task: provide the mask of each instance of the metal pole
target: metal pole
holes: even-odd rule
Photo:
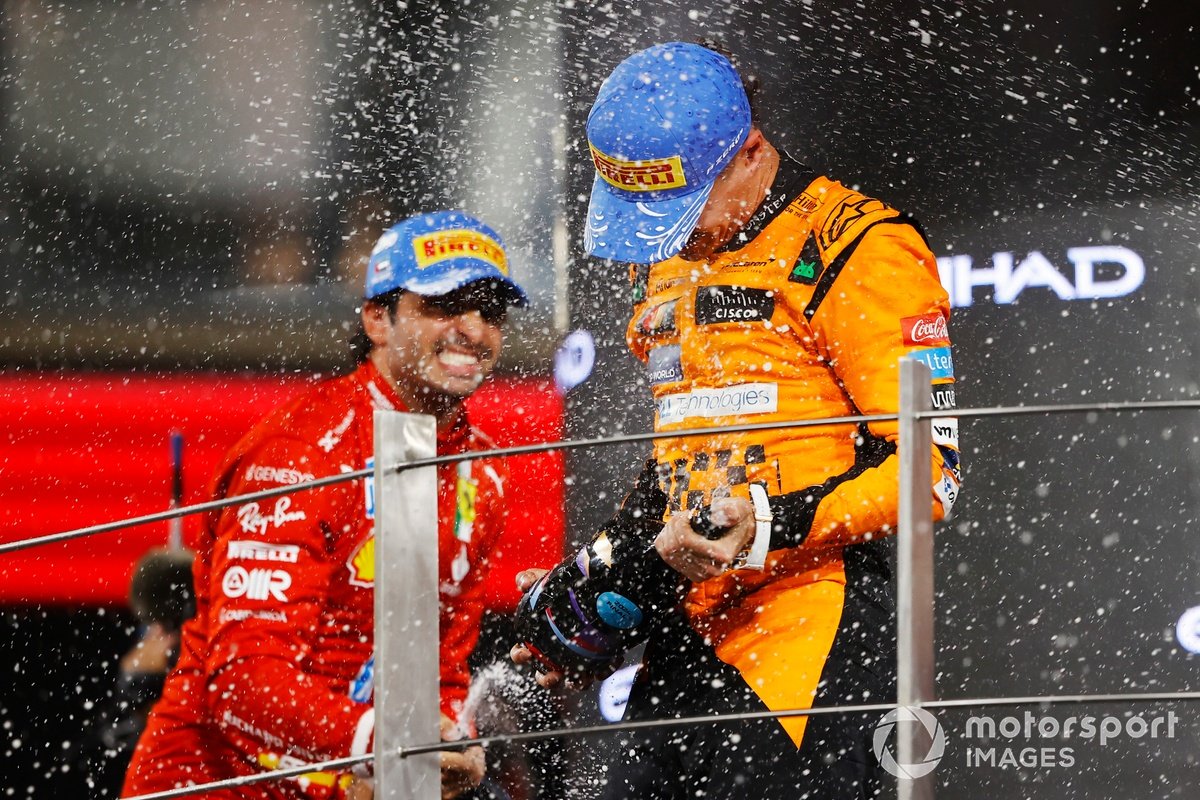
[[[436,752],[400,757],[401,748],[440,740],[438,649],[439,633],[437,498],[437,469],[433,466],[396,471],[394,465],[434,457],[436,450],[436,425],[433,417],[377,409],[374,429],[375,577],[375,797],[381,800],[440,800],[440,756]]]
[[[904,708],[919,707],[922,702],[934,699],[933,524],[932,518],[931,422],[917,419],[917,413],[931,410],[931,374],[928,365],[915,359],[905,358],[900,361],[899,455],[900,460],[897,558],[897,703]],[[919,765],[928,758],[933,740],[932,733],[911,714],[902,714],[896,726],[899,765]],[[899,800],[934,800],[935,778],[931,772],[921,777],[898,779]]]

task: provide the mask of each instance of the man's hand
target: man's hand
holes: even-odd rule
[[[742,550],[746,548],[754,537],[756,525],[753,504],[746,498],[728,497],[714,501],[710,507],[710,518],[714,527],[728,529],[720,539],[710,540],[691,527],[690,517],[677,513],[669,519],[655,540],[655,548],[665,562],[693,583],[723,574]]]
[[[549,570],[535,568],[522,571],[516,575],[516,583],[519,591],[525,593],[546,574]],[[559,672],[544,673],[539,671],[535,676],[535,680],[539,686],[548,689],[554,688],[562,683],[565,676]],[[531,664],[534,658],[531,652],[522,644],[517,644],[510,649],[510,657],[513,662],[519,665]]]
[[[364,778],[356,776],[352,778],[350,783],[345,790],[344,800],[373,800],[374,783],[373,778]]]
[[[460,751],[442,751],[440,755],[441,759],[441,800],[452,800],[477,787],[483,779],[486,768],[486,761],[483,748],[477,744]],[[441,736],[444,741],[453,741],[462,737],[462,733],[451,719],[443,714],[441,718]]]

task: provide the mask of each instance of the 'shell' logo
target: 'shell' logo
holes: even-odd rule
[[[351,556],[346,564],[351,574],[350,583],[357,586],[366,587],[372,587],[374,582],[375,562],[375,540],[373,535],[363,541]]]
[[[912,346],[938,347],[950,345],[946,318],[939,312],[935,313],[905,318],[901,320],[904,345]]]
[[[497,241],[479,231],[466,229],[451,229],[414,237],[413,246],[418,268],[424,269],[436,263],[453,258],[470,257],[484,261],[492,265],[504,275],[509,275],[505,253]]]
[[[674,156],[668,158],[633,161],[624,161],[604,154],[593,145],[589,145],[597,173],[607,182],[617,188],[634,192],[644,192],[657,191],[682,187],[687,185],[680,157]]]

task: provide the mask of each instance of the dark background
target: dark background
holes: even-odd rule
[[[938,256],[970,256],[977,270],[1010,252],[1017,264],[1038,252],[1073,284],[1068,248],[1113,245],[1136,252],[1146,277],[1129,295],[1098,299],[1063,299],[1044,286],[1029,286],[1013,302],[1000,304],[987,286],[974,292],[952,323],[960,408],[1192,398],[1200,394],[1200,13],[1193,2],[745,2],[697,9],[697,3],[413,3],[409,10],[271,3],[270,13],[233,2],[200,4],[270,17],[259,27],[299,36],[301,18],[321,47],[295,53],[309,77],[288,128],[236,117],[225,128],[266,137],[266,129],[294,131],[299,118],[309,126],[293,143],[302,164],[276,172],[270,157],[223,161],[215,150],[206,168],[169,155],[183,125],[169,114],[148,125],[164,150],[107,161],[81,146],[47,150],[47,142],[73,142],[93,74],[60,91],[27,91],[32,71],[24,42],[84,27],[106,4],[5,3],[0,17],[1,150],[8,156],[0,187],[1,360],[8,369],[326,368],[339,321],[346,315],[339,256],[360,231],[427,204],[458,204],[503,216],[509,243],[527,252],[536,308],[513,338],[510,372],[550,371],[549,352],[567,330],[586,327],[597,341],[596,369],[568,396],[568,438],[650,429],[648,394],[640,366],[623,350],[628,294],[624,275],[580,255],[582,221],[590,175],[582,123],[600,80],[626,54],[663,39],[717,35],[764,79],[760,107],[764,131],[789,154],[916,216]],[[952,520],[938,527],[938,691],[942,697],[1197,690],[1197,657],[1181,650],[1174,623],[1187,608],[1199,605],[1200,419],[1194,411],[963,419],[964,490]],[[7,609],[0,711],[9,741],[1,769],[16,796],[44,796],[50,766],[129,629],[120,609]],[[965,768],[962,715],[944,714],[949,756],[938,770],[941,797],[1186,797],[1194,784],[1200,727],[1190,704],[1171,705],[1186,721],[1172,741],[1081,746],[1070,771]],[[570,535],[581,538],[609,513],[634,475],[644,447],[571,454]],[[141,67],[168,100],[195,82],[175,77],[189,49],[164,48]],[[293,268],[262,280],[247,265],[254,248],[291,247]],[[210,42],[204,19],[174,17],[161,42]],[[147,319],[192,336],[160,335],[145,349]],[[92,107],[100,122],[124,119],[119,103]],[[220,58],[199,61],[196,74],[222,74]],[[29,110],[30,98],[58,98],[52,112]],[[140,3],[117,3],[153,22],[155,9]],[[61,117],[61,130],[28,120]]]

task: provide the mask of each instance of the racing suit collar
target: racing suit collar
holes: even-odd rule
[[[356,371],[355,376],[365,388],[371,401],[372,407],[405,412],[411,411],[396,392],[392,385],[382,376],[372,361],[368,358]],[[437,442],[439,452],[451,452],[460,448],[470,434],[470,428],[465,411],[461,407],[453,424],[444,430],[438,429]]]
[[[787,208],[788,204],[798,196],[819,176],[817,172],[803,164],[784,151],[780,150],[780,163],[775,177],[765,199],[744,226],[727,243],[717,250],[717,254],[739,250],[754,239]]]

